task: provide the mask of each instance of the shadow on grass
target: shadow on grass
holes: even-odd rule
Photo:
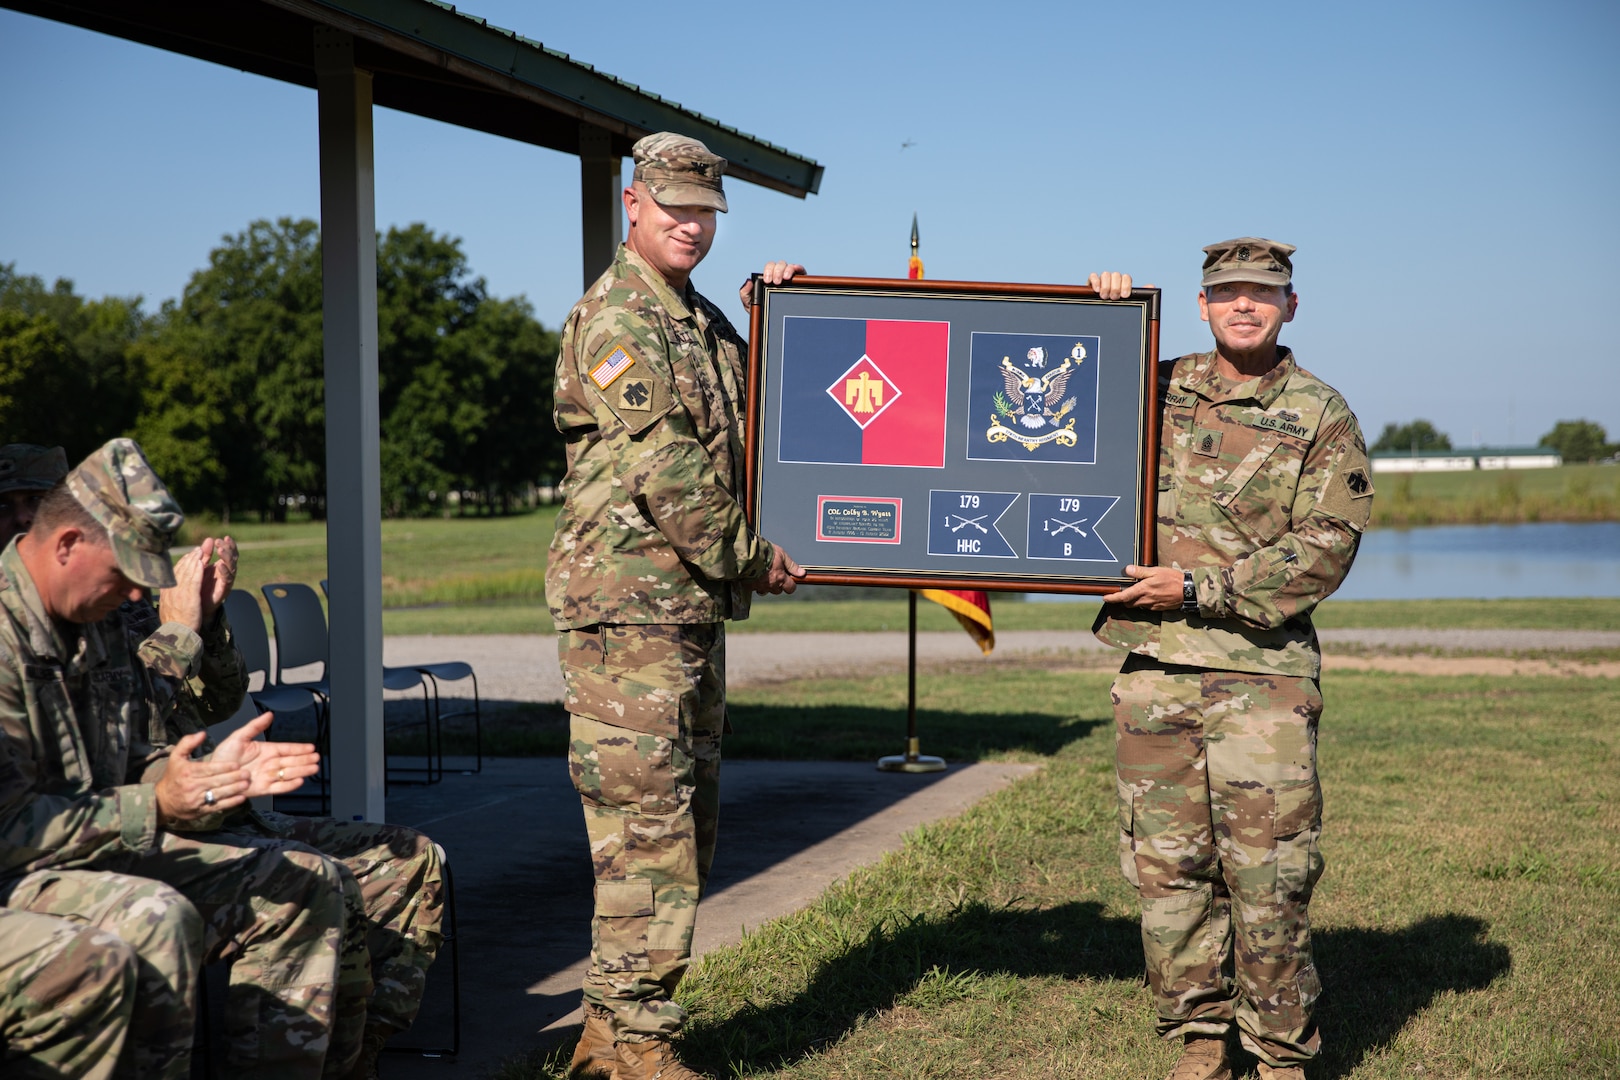
[[[683,1057],[719,1075],[788,1065],[843,1037],[861,1017],[895,1007],[910,995],[929,996],[925,983],[960,984],[964,977],[1002,975],[1138,982],[1144,970],[1137,922],[1106,916],[1098,903],[1086,901],[1035,911],[970,903],[942,917],[923,916],[873,931],[865,941],[823,965],[804,992],[776,1006],[747,1005],[720,1024],[693,1024],[683,1039]],[[1317,1076],[1342,1077],[1389,1042],[1441,992],[1483,989],[1511,967],[1507,947],[1486,941],[1486,923],[1470,916],[1441,914],[1397,930],[1329,929],[1315,935],[1318,963],[1327,973],[1328,989],[1318,1013],[1325,1048]]]
[[[728,707],[733,731],[725,737],[724,750],[726,757],[789,760],[864,761],[904,752],[907,722],[905,709],[841,704],[787,705],[732,704]],[[1065,717],[1048,712],[971,712],[921,709],[916,716],[921,752],[955,762],[973,762],[1011,752],[1047,757],[1088,736],[1098,725],[1112,722],[1104,717]]]
[[[1317,1012],[1324,1045],[1318,1076],[1327,1078],[1347,1076],[1365,1059],[1388,1045],[1409,1021],[1428,1007],[1437,995],[1450,991],[1482,990],[1509,971],[1513,962],[1508,947],[1500,943],[1487,941],[1488,923],[1473,916],[1449,914],[1428,917],[1400,929],[1339,928],[1313,934],[1318,968],[1324,972],[1325,994]]]
[[[732,730],[723,740],[727,759],[837,761],[873,761],[882,756],[905,752],[906,714],[903,708],[834,704],[732,704],[728,707]],[[968,763],[1011,753],[1045,758],[1086,737],[1100,724],[1112,724],[1107,716],[1066,717],[1049,712],[1015,711],[991,713],[920,709],[917,720],[922,752],[956,763]],[[486,757],[562,756],[567,753],[568,717],[560,703],[484,701],[481,750]],[[389,754],[403,757],[422,754],[425,744],[420,703],[392,699],[386,703]],[[471,755],[476,745],[471,717],[461,716],[444,720],[441,744],[445,755]],[[304,727],[278,721],[277,738],[304,738]]]

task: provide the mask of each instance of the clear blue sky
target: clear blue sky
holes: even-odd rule
[[[1532,443],[1558,419],[1589,417],[1620,439],[1615,318],[1620,276],[1620,5],[1605,1],[1330,4],[826,3],[809,6],[687,3],[668,16],[622,7],[473,0],[463,8],[720,120],[815,158],[827,167],[821,194],[802,201],[735,181],[714,253],[694,278],[701,289],[735,309],[735,285],[766,258],[790,257],[823,274],[902,275],[912,212],[918,212],[929,277],[1064,282],[1101,268],[1126,269],[1169,290],[1161,344],[1167,356],[1206,347],[1194,302],[1201,245],[1249,232],[1295,243],[1300,315],[1284,336],[1305,365],[1343,390],[1372,438],[1386,422],[1428,417],[1458,443]],[[66,275],[87,295],[144,295],[149,309],[178,293],[215,244],[259,217],[319,216],[314,92],[15,13],[0,12],[0,260],[49,279]],[[526,294],[545,323],[557,325],[579,292],[578,163],[567,156],[378,109],[376,140],[379,226],[420,221],[462,239],[472,265],[498,295]]]

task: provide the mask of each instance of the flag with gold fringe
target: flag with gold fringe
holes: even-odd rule
[[[994,636],[988,592],[967,590],[919,589],[920,595],[946,608],[970,635],[984,654],[988,655],[994,648]],[[924,279],[924,268],[919,252],[919,233],[917,216],[914,214],[911,232],[911,254],[908,266],[908,279],[919,280]]]

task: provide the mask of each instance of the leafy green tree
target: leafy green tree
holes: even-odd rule
[[[1539,445],[1556,449],[1566,463],[1593,461],[1616,453],[1619,448],[1608,443],[1605,429],[1597,423],[1585,420],[1558,421],[1552,430],[1539,440]]]
[[[207,266],[193,274],[181,297],[146,317],[138,299],[85,301],[63,280],[51,288],[0,264],[0,425],[10,438],[67,445],[70,455],[86,453],[111,435],[133,433],[185,506],[231,515],[245,511],[280,519],[294,506],[325,515],[324,364],[320,239],[315,221],[285,219],[255,222],[211,252]],[[558,337],[535,320],[527,300],[492,298],[483,279],[472,275],[459,241],[416,223],[378,238],[379,392],[384,513],[400,515],[444,507],[450,491],[472,491],[479,506],[505,509],[531,482],[561,474],[562,448],[550,422],[551,386]]]
[[[140,406],[140,387],[143,377],[137,344],[147,325],[140,298],[88,300],[75,293],[71,280],[59,279],[48,289],[40,277],[17,274],[14,264],[0,264],[0,310],[22,318],[9,321],[8,361],[13,376],[26,369],[26,385],[14,390],[33,403],[5,428],[8,438],[62,446],[75,461],[109,438],[127,433],[133,428]],[[26,354],[31,347],[45,350],[35,355]]]
[[[1372,448],[1372,452],[1391,451],[1427,451],[1448,450],[1453,447],[1447,435],[1436,430],[1428,420],[1419,419],[1403,425],[1391,423],[1386,424],[1379,438]]]
[[[284,218],[275,222],[257,221],[210,253],[209,265],[193,275],[178,303],[164,305],[147,359],[159,368],[146,382],[139,435],[160,472],[186,477],[176,488],[183,502],[211,506],[222,511],[253,510],[280,520],[290,506],[303,505],[318,515],[323,514],[325,489],[324,408],[320,256],[317,225],[312,221]]]

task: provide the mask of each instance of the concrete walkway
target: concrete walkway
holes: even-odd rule
[[[586,965],[593,903],[586,837],[579,803],[561,759],[490,759],[480,775],[451,774],[432,788],[395,787],[388,796],[389,820],[419,828],[444,846],[452,858],[461,959],[462,1052],[454,1059],[389,1053],[382,1064],[389,1080],[481,1078],[502,1060],[565,1040],[579,1021],[580,984]],[[739,761],[725,764],[721,804],[721,837],[709,893],[700,909],[696,955],[739,941],[744,931],[809,904],[834,881],[900,847],[904,834],[922,824],[951,816],[1037,767],[1028,765],[977,764],[924,775],[881,773],[870,764]],[[434,968],[419,1023],[396,1041],[441,1047],[450,1041],[450,960],[446,952]]]

